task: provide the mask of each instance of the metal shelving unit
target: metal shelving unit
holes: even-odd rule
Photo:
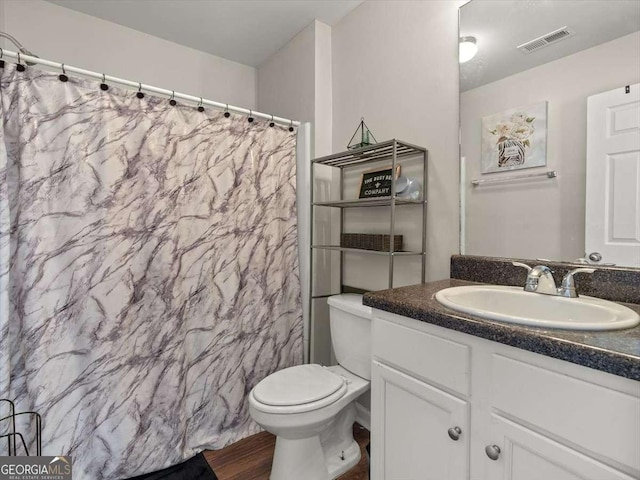
[[[376,251],[342,247],[338,245],[311,245],[311,254],[310,311],[313,311],[313,299],[324,298],[331,295],[313,295],[314,288],[313,273],[313,250],[331,250],[340,252],[340,289],[342,294],[344,273],[344,253],[356,253],[368,255],[389,256],[389,288],[393,288],[394,259],[399,256],[421,256],[421,282],[425,283],[426,267],[426,232],[427,208],[426,196],[428,151],[424,148],[395,139],[380,143],[319,158],[312,160],[311,173],[311,238],[313,243],[313,237],[316,207],[332,207],[341,209],[340,220],[340,234],[344,231],[344,212],[346,208],[380,207],[389,207],[389,221],[390,251]],[[394,173],[399,159],[405,159],[420,160],[420,156],[422,160],[422,200],[409,200],[396,197],[396,180],[394,175],[391,184],[391,196],[365,199],[343,199],[344,173],[346,169],[368,163],[389,160]],[[405,205],[422,205],[422,247],[421,251],[393,251],[395,229],[396,207]],[[340,169],[340,200],[314,202],[313,189],[316,165],[324,165]]]

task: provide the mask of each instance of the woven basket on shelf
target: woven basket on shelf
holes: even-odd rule
[[[366,250],[383,251],[390,251],[390,235],[378,234],[343,233],[341,236],[340,246],[346,248],[362,249]],[[403,235],[394,235],[394,251],[402,251],[403,243]]]

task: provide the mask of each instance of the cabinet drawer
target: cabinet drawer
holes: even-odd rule
[[[378,358],[389,364],[393,365],[431,382],[448,388],[463,395],[468,396],[470,391],[470,347],[433,335],[375,318],[373,328],[372,352],[374,357]]]
[[[593,453],[595,457],[608,458],[640,473],[640,383],[638,383],[638,395],[632,395],[607,388],[579,379],[518,361],[495,353],[492,358],[493,389],[491,395],[491,406],[538,429],[564,439]]]

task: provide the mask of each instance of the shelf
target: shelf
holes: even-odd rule
[[[331,245],[312,245],[311,249],[318,249],[338,251],[344,252],[355,253],[369,254],[387,256],[391,255],[394,256],[409,256],[413,255],[416,256],[423,255],[423,252],[407,251],[398,251],[394,252],[382,251],[371,250],[352,248],[343,247]]]
[[[356,199],[350,200],[331,201],[323,202],[314,202],[313,206],[334,207],[342,208],[357,207],[368,207],[391,206],[391,197],[379,197],[377,198]],[[397,205],[419,205],[424,202],[421,200],[412,200],[396,198],[395,203]]]
[[[312,162],[316,164],[321,164],[341,168],[369,162],[380,161],[392,158],[394,141],[396,144],[396,159],[419,155],[426,156],[427,150],[423,148],[404,142],[396,140],[387,141],[364,147],[354,150],[343,152],[315,159]]]

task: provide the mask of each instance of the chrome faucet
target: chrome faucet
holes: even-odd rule
[[[563,278],[561,286],[558,290],[558,295],[569,298],[578,298],[578,295],[574,279],[574,275],[580,273],[594,273],[596,269],[590,268],[577,268],[568,272]]]
[[[561,287],[557,288],[550,268],[544,265],[539,265],[532,268],[528,265],[518,262],[511,262],[515,266],[524,268],[528,271],[526,282],[523,291],[548,295],[560,296],[568,298],[578,298],[578,294],[575,286],[574,275],[581,273],[594,273],[596,269],[590,268],[577,268],[570,271],[565,275],[562,281]]]
[[[511,262],[515,266],[525,268],[528,272],[524,290],[528,292],[550,295],[557,295],[557,288],[552,274],[552,270],[548,267],[543,265],[539,265],[532,268],[524,263],[516,262]]]

